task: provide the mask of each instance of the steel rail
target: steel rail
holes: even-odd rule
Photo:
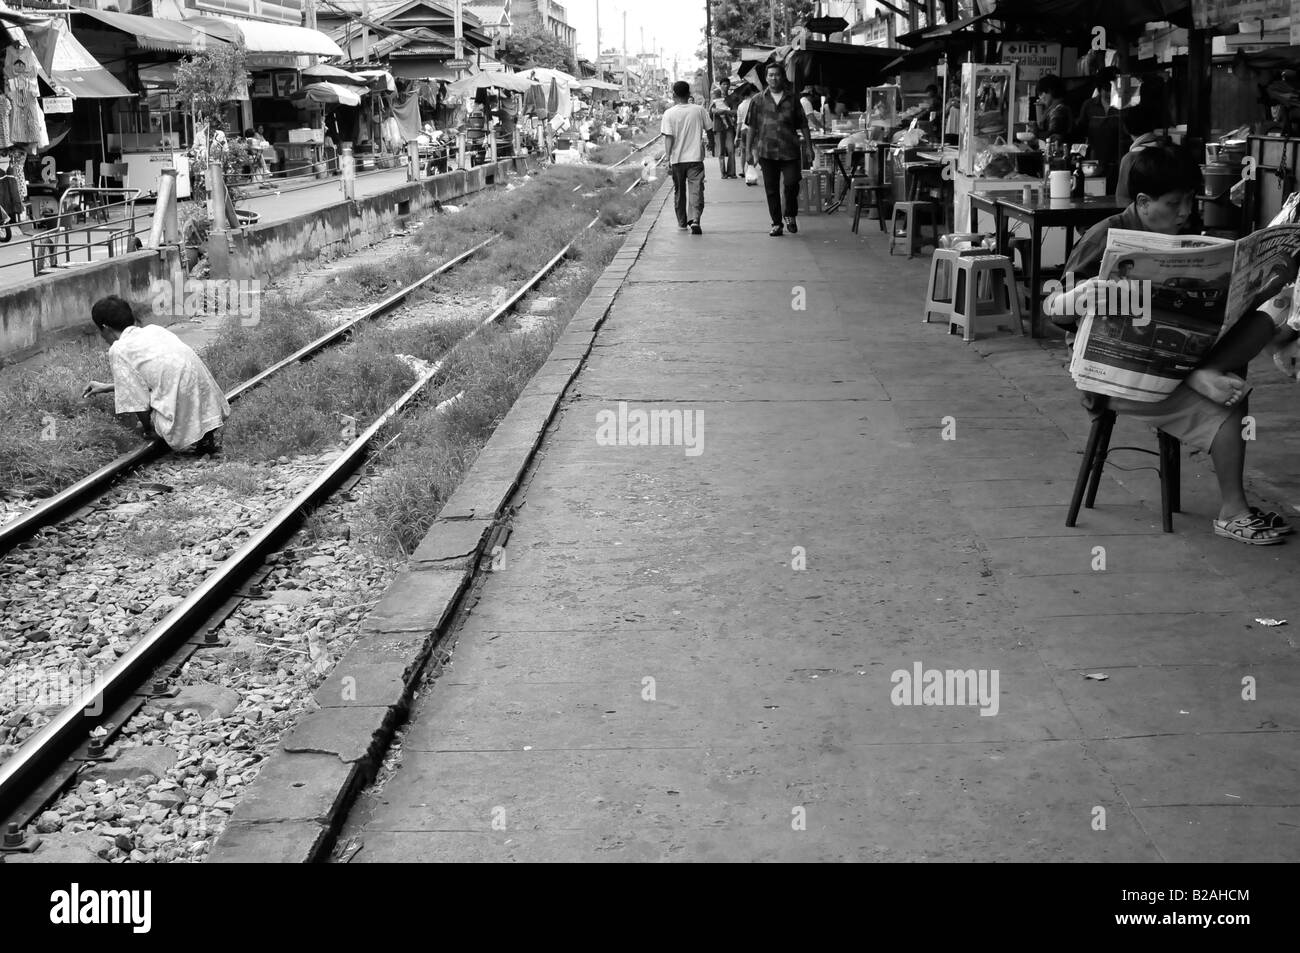
[[[70,486],[47,498],[31,509],[0,526],[0,555],[29,539],[38,531],[106,492],[120,477],[162,455],[167,449],[166,443],[158,437],[148,443],[116,458]],[[365,310],[356,318],[327,333],[226,393],[227,400],[234,401],[287,366],[312,356],[348,333],[360,323],[372,320],[398,305],[418,289],[480,250],[499,236],[494,235],[447,262],[415,282]]]
[[[450,357],[490,325],[500,320],[556,267],[582,234],[600,220],[597,215],[515,293],[451,348],[307,486],[158,623],[140,637],[98,680],[31,737],[0,768],[0,821],[7,820],[59,765],[88,737],[92,729],[148,682],[157,666],[186,641],[200,633],[206,620],[258,569],[268,556],[290,538],[304,519],[357,469],[370,454],[369,444],[382,428],[413,401],[438,375]]]

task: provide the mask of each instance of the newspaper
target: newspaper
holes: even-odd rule
[[[1245,314],[1278,297],[1289,286],[1295,283],[1300,264],[1300,224],[1264,228],[1238,241],[1204,236],[1177,236],[1111,228],[1098,277],[1109,280],[1088,300],[1073,350],[1070,371],[1079,389],[1142,402],[1157,402],[1171,393],[1204,359],[1216,342]],[[1300,310],[1300,295],[1293,295],[1291,307]]]

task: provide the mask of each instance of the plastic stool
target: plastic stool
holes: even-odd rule
[[[891,186],[875,184],[864,178],[854,177],[853,186],[854,214],[851,231],[857,233],[859,229],[860,216],[864,208],[875,209],[880,230],[884,232],[886,215],[885,206],[885,195],[891,190]]]
[[[949,318],[949,333],[956,327],[963,328],[963,341],[973,341],[977,324],[983,323],[995,327],[1002,327],[1004,322],[1014,319],[1014,327],[1024,333],[1018,292],[1012,262],[1004,255],[978,255],[956,259],[956,276],[952,311]],[[979,295],[981,284],[987,289],[987,296]]]
[[[956,282],[956,261],[961,258],[986,255],[987,251],[979,248],[958,250],[942,246],[952,236],[944,236],[941,242],[941,247],[936,249],[932,256],[922,323],[930,323],[932,313],[939,315],[946,319],[950,319],[954,309],[954,290]]]
[[[924,224],[928,224],[932,230],[933,244],[937,249],[940,240],[941,212],[938,203],[927,201],[899,201],[894,204],[893,218],[891,224],[889,253],[893,255],[896,242],[901,238],[907,242],[909,260],[913,258],[919,246],[924,244],[924,237],[921,230]],[[928,223],[918,222],[918,215],[924,210],[930,218]],[[903,218],[902,230],[900,235],[899,217]]]

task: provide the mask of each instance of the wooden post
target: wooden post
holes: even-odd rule
[[[1209,38],[1206,30],[1189,29],[1189,48],[1188,63],[1189,85],[1187,103],[1187,142],[1198,148],[1207,140],[1210,129],[1208,125],[1210,68],[1209,61]]]

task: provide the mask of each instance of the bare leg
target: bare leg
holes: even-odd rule
[[[1245,443],[1242,437],[1242,424],[1245,411],[1244,404],[1236,407],[1223,422],[1211,445],[1210,452],[1220,490],[1221,502],[1218,518],[1223,521],[1249,513],[1249,505],[1245,497],[1243,481],[1245,452]]]

